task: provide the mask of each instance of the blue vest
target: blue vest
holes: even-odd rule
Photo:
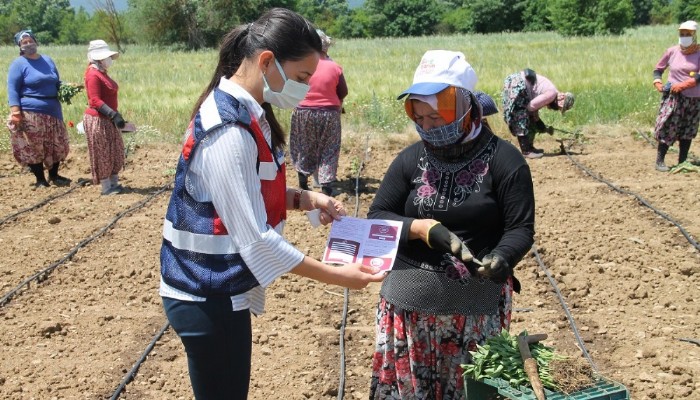
[[[257,123],[243,104],[226,92],[216,88],[203,103],[199,111],[188,127],[186,140],[177,165],[174,187],[166,215],[163,232],[164,236],[161,249],[161,275],[164,282],[173,287],[193,295],[202,297],[215,296],[232,296],[246,292],[259,284],[235,247],[211,202],[197,202],[185,189],[185,179],[192,157],[202,139],[220,126],[235,123],[244,127],[255,138],[258,149],[258,165],[263,197],[268,215],[268,223],[273,227],[287,216],[284,202],[286,189],[284,165],[277,162]],[[260,172],[262,163],[266,164],[264,169],[273,173],[270,177],[263,177]]]

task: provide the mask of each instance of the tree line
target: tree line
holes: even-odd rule
[[[186,49],[216,47],[221,37],[234,26],[255,20],[264,10],[274,7],[285,7],[299,12],[331,36],[338,38],[363,38],[419,36],[439,34],[535,31],[554,31],[566,36],[620,34],[629,28],[642,25],[678,23],[690,19],[700,19],[700,0],[405,0],[366,0],[360,7],[350,7],[347,0],[128,0],[128,10],[117,11],[112,0],[91,0],[95,10],[90,14],[84,8],[74,9],[67,0],[0,0],[0,43],[11,44],[15,33],[22,29],[32,28],[40,44],[84,44],[95,38],[101,38],[116,44],[119,48],[128,43],[155,45]]]

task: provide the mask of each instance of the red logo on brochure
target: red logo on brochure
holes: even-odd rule
[[[362,260],[362,264],[366,266],[378,267],[381,271],[390,270],[392,258],[377,257],[365,255]]]
[[[396,241],[398,233],[398,227],[389,225],[372,224],[370,228],[369,239],[382,240]]]

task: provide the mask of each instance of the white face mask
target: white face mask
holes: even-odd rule
[[[263,95],[264,101],[281,108],[291,109],[297,106],[305,97],[309,90],[309,85],[292,80],[287,78],[279,62],[275,58],[275,63],[280,74],[285,81],[282,91],[278,92],[273,91],[269,86],[264,74],[263,77],[264,84]]]
[[[102,68],[107,69],[111,67],[113,63],[113,59],[110,57],[107,58],[100,61]]]
[[[679,37],[679,43],[681,47],[686,48],[692,45],[693,43],[693,37],[691,36],[686,36],[684,37]]]

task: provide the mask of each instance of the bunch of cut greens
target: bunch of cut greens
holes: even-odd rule
[[[509,382],[514,387],[525,385],[529,386],[529,382],[517,344],[517,336],[512,336],[506,330],[502,330],[501,334],[487,339],[483,346],[477,345],[477,351],[471,352],[472,358],[472,364],[463,364],[464,376],[479,381],[485,378],[499,378]],[[552,378],[550,371],[550,362],[554,360],[562,360],[568,358],[555,352],[553,348],[548,347],[540,343],[530,344],[530,350],[532,357],[536,360],[540,379],[544,387],[554,391],[559,391],[559,386]],[[520,335],[527,335],[526,330]]]
[[[57,95],[59,102],[69,105],[71,104],[71,100],[77,93],[81,92],[84,86],[78,84],[72,83],[68,83],[60,82]]]

